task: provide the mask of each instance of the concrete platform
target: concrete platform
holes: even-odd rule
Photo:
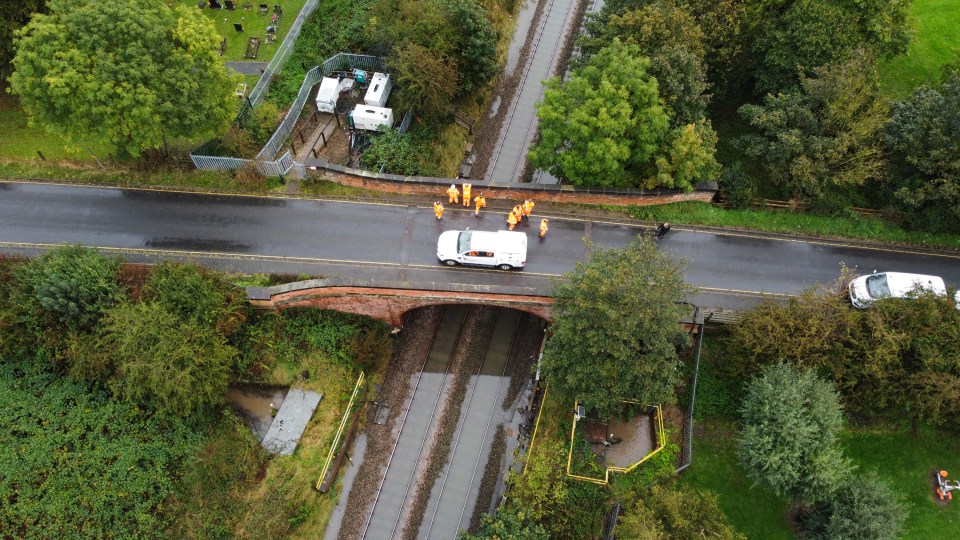
[[[289,455],[293,453],[314,411],[322,398],[322,394],[298,388],[291,388],[275,418],[262,442],[262,446],[271,453],[282,455]]]

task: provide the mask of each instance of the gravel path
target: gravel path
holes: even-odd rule
[[[368,440],[363,462],[359,469],[348,498],[345,516],[354,516],[354,519],[345,519],[338,536],[340,540],[359,539],[362,535],[365,519],[369,514],[388,461],[398,434],[394,430],[403,407],[411,391],[410,382],[419,371],[430,349],[443,306],[431,306],[413,312],[398,337],[393,356],[388,366],[381,392],[377,400],[391,407],[390,416],[385,425],[368,424],[366,429]]]

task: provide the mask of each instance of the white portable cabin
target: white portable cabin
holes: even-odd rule
[[[370,106],[381,107],[385,107],[390,92],[392,88],[392,83],[389,74],[376,72],[373,76],[364,97],[364,103]]]
[[[337,78],[325,77],[321,79],[320,87],[317,94],[316,101],[317,108],[320,112],[335,113],[336,106],[340,91],[340,84]]]
[[[388,128],[392,128],[394,123],[394,118],[392,109],[388,108],[376,107],[358,104],[351,113],[351,117],[354,128],[363,130],[378,131],[380,127],[385,125]]]

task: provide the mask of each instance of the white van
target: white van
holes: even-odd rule
[[[525,233],[510,231],[445,231],[439,237],[437,248],[438,259],[445,265],[454,266],[458,264],[476,266],[497,267],[503,270],[521,269],[525,266],[527,251],[527,237]]]
[[[928,291],[938,295],[945,295],[947,291],[942,277],[907,273],[889,272],[872,274],[859,277],[851,281],[848,287],[850,299],[853,305],[858,308],[866,308],[879,299],[890,297],[897,298],[907,298],[919,291]]]

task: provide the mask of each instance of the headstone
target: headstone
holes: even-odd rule
[[[233,1],[229,0],[225,0],[224,4],[227,10],[235,10],[236,6],[234,5]]]
[[[217,1],[219,0],[209,0],[208,4],[211,9],[222,9],[223,6]]]
[[[237,32],[242,32],[244,31],[243,27],[241,23],[233,23],[234,27]]]
[[[268,5],[264,3],[260,3],[259,6],[259,11],[263,13],[267,13],[269,9]]]
[[[279,5],[274,5],[274,13],[278,15],[282,15],[283,11],[282,7]]]

